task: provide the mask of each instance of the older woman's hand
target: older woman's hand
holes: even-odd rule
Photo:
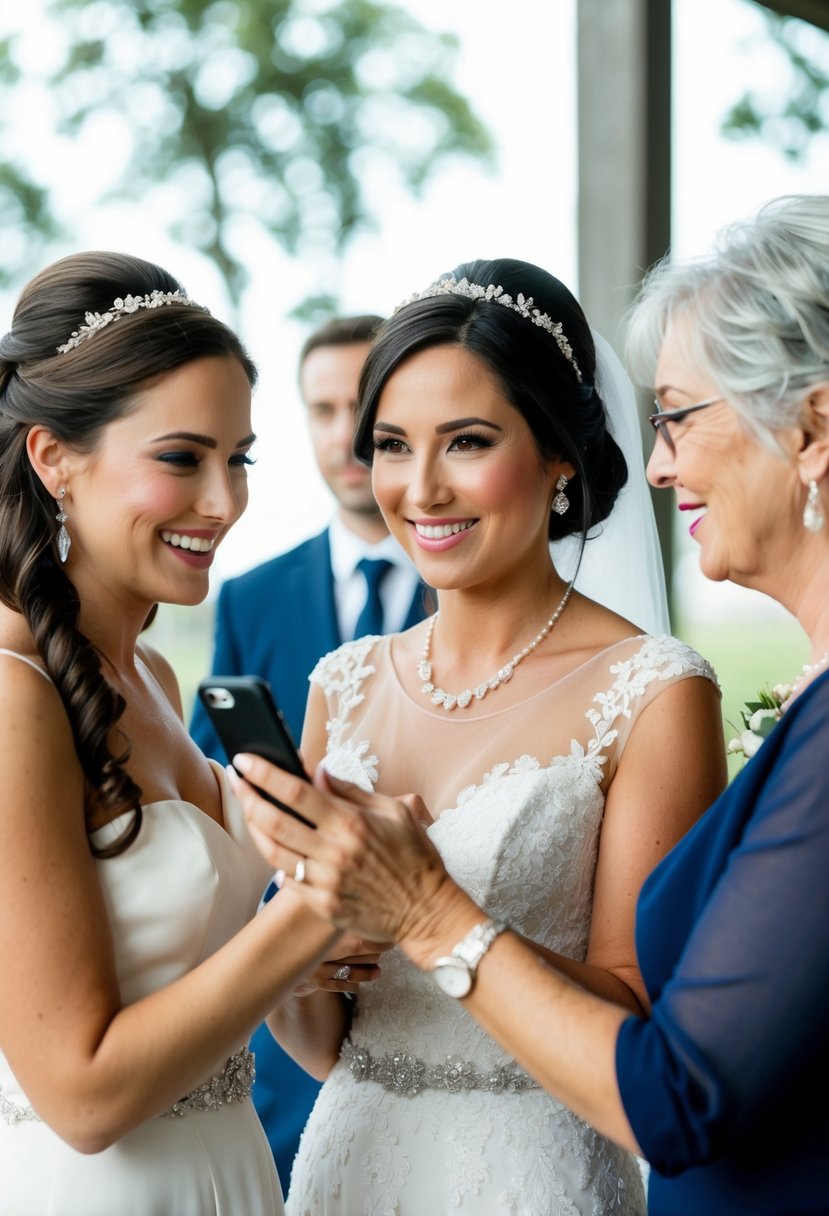
[[[245,775],[240,781],[229,768],[230,779],[242,803],[249,828],[260,852],[275,869],[284,871],[286,882],[321,916],[340,928],[348,928],[373,941],[398,941],[406,935],[427,936],[432,919],[440,914],[438,893],[445,887],[454,887],[422,824],[430,819],[422,800],[410,795],[405,801],[364,791],[331,778],[320,764],[312,784],[292,776],[255,755],[234,756],[233,766]],[[301,815],[306,823],[262,798],[254,785]]]

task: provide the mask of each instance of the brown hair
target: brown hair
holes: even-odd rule
[[[542,459],[558,458],[572,464],[577,474],[566,486],[570,507],[565,516],[550,512],[548,533],[551,541],[577,534],[582,552],[591,529],[607,518],[629,475],[623,454],[608,430],[605,404],[595,386],[596,352],[588,322],[577,300],[561,281],[537,266],[514,258],[465,262],[450,273],[452,278],[483,286],[498,285],[515,300],[532,297],[529,303],[561,324],[583,378],[579,381],[572,365],[548,332],[507,306],[450,292],[412,301],[403,306],[383,325],[369,352],[361,374],[354,446],[357,457],[367,465],[374,459],[373,428],[380,398],[390,376],[414,353],[444,345],[460,345],[485,363],[499,382],[508,401],[526,420]]]
[[[361,314],[347,317],[334,317],[315,330],[306,338],[300,351],[298,366],[300,374],[306,358],[317,348],[342,346],[372,342],[384,319],[377,314]]]
[[[78,627],[80,605],[76,588],[57,558],[55,504],[31,466],[26,445],[30,427],[40,424],[79,451],[93,451],[104,428],[130,410],[136,392],[152,378],[200,358],[230,356],[238,358],[253,386],[257,370],[236,335],[201,307],[177,303],[122,315],[66,353],[57,350],[83,324],[86,313],[106,313],[117,298],[183,289],[162,267],[119,253],[88,252],[66,257],[46,268],[24,288],[14,313],[11,329],[0,340],[0,602],[24,616],[44,663],[65,705],[87,788],[85,811],[88,833],[96,812],[110,820],[127,811],[134,811],[130,825],[114,844],[93,854],[112,857],[130,846],[141,826],[141,791],[123,768],[130,752],[127,739],[116,752],[111,741],[126,703],[104,676],[100,654]]]

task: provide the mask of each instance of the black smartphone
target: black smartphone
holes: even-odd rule
[[[241,752],[257,754],[296,776],[309,780],[287,725],[274,699],[268,682],[258,676],[227,676],[215,675],[201,681],[197,691],[229,759]],[[309,822],[260,788],[263,797],[304,822]]]

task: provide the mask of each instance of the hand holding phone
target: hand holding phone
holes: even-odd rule
[[[197,691],[229,759],[239,753],[252,753],[305,780],[310,781],[286,723],[275,702],[268,683],[258,676],[217,676],[201,680]],[[256,787],[261,796],[304,822],[308,821],[265,791]]]

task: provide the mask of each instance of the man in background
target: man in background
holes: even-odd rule
[[[290,551],[225,582],[218,597],[212,672],[218,675],[255,674],[267,679],[295,740],[300,740],[310,674],[319,658],[350,638],[405,629],[421,620],[430,608],[416,571],[388,531],[372,495],[370,471],[355,460],[352,449],[354,415],[359,374],[381,317],[368,315],[333,319],[310,335],[301,349],[299,364],[299,384],[317,466],[337,505],[329,527]],[[282,1051],[263,1024],[254,1034],[250,1043],[257,1056],[253,1099],[273,1151],[283,1188],[286,1192],[299,1138],[320,1086]],[[226,763],[227,758],[201,704],[197,702],[190,732],[206,754]]]

